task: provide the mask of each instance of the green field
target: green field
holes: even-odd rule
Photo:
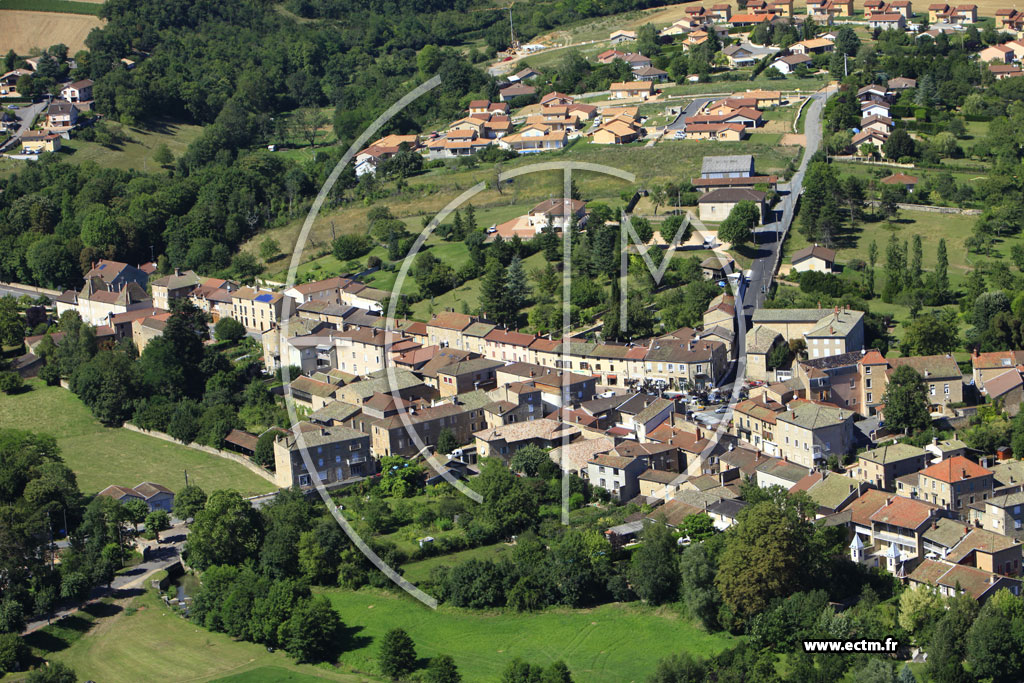
[[[148,172],[159,172],[161,167],[152,159],[155,150],[161,143],[166,144],[176,158],[182,155],[190,143],[198,137],[202,130],[201,126],[169,121],[147,122],[146,128],[122,125],[116,122],[106,122],[108,126],[120,133],[124,141],[108,146],[74,137],[64,142],[59,153],[74,164],[92,161],[103,167],[137,170]],[[97,8],[102,5],[89,5]]]
[[[203,452],[127,430],[103,427],[75,395],[59,387],[49,387],[37,380],[30,380],[31,391],[16,395],[0,394],[0,422],[3,426],[49,433],[56,436],[65,462],[75,472],[81,492],[91,496],[111,484],[134,486],[143,481],[152,481],[176,490],[184,485],[184,471],[188,470],[189,480],[209,491],[216,489],[234,489],[246,496],[273,491],[275,486],[239,464]]]
[[[734,645],[738,640],[726,634],[707,634],[672,607],[652,609],[638,603],[605,605],[587,610],[554,609],[526,614],[462,610],[443,606],[433,611],[408,596],[368,588],[355,592],[336,589],[327,592],[346,625],[357,629],[352,647],[341,655],[341,663],[360,671],[376,671],[376,656],[379,640],[387,630],[399,625],[409,633],[421,658],[444,653],[453,656],[465,681],[497,681],[508,662],[517,657],[543,665],[562,658],[572,671],[574,680],[593,683],[647,680],[661,657],[684,650],[699,656],[708,656]]]
[[[855,229],[842,231],[833,245],[837,252],[837,263],[847,266],[853,258],[867,261],[870,242],[875,241],[879,250],[875,273],[875,293],[880,294],[885,284],[885,251],[891,234],[895,233],[898,240],[912,242],[915,234],[922,236],[923,266],[926,272],[935,267],[939,239],[946,239],[949,264],[949,278],[952,289],[956,290],[968,272],[987,257],[967,252],[963,242],[970,234],[977,217],[901,210],[897,220],[890,225],[882,221],[860,223]],[[869,301],[870,311],[893,316],[899,323],[893,332],[897,338],[902,337],[905,322],[910,321],[910,311],[906,306],[884,303],[879,297]],[[782,263],[788,263],[792,252],[807,246],[808,242],[798,230],[792,229],[786,241]],[[1011,242],[997,239],[992,256],[1007,261]],[[861,282],[863,274],[848,268],[840,276]],[[925,311],[933,309],[924,306]]]
[[[374,679],[341,671],[329,666],[296,665],[284,652],[269,653],[264,646],[232,640],[228,635],[209,632],[188,622],[164,606],[154,589],[143,595],[106,606],[100,618],[81,613],[74,615],[71,629],[44,629],[51,633],[30,636],[28,640],[35,654],[64,662],[74,668],[80,681],[93,680],[105,683],[133,683],[146,680],[181,681],[206,681],[224,678],[234,681],[289,681],[297,683],[314,680],[328,680],[352,683]],[[14,673],[0,679],[6,682],[22,680],[24,674]],[[134,613],[124,607],[136,607]]]
[[[443,566],[456,566],[471,559],[490,560],[497,560],[503,553],[510,551],[511,547],[503,542],[491,545],[483,546],[409,563],[402,565],[403,576],[413,583],[418,584],[429,579],[431,573],[435,568]]]
[[[102,3],[88,2],[78,2],[70,0],[0,0],[0,10],[22,10],[93,15],[98,16],[102,7]]]

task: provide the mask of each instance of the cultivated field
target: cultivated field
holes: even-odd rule
[[[102,26],[105,22],[96,16],[77,14],[15,10],[0,10],[0,52],[5,53],[11,49],[22,55],[32,54],[55,44],[62,43],[68,46],[71,54],[85,48],[85,40],[92,29]]]
[[[134,486],[143,481],[153,481],[178,491],[184,484],[184,470],[188,470],[190,483],[198,484],[208,492],[217,489],[236,489],[245,496],[272,491],[276,487],[239,464],[209,454],[128,430],[106,428],[99,424],[80,400],[71,392],[59,387],[48,387],[37,380],[31,380],[32,391],[16,395],[0,395],[0,425],[52,434],[56,437],[66,463],[75,472],[79,487],[86,495],[94,494],[111,484]]]

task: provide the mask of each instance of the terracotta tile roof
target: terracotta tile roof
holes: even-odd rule
[[[964,480],[993,475],[992,471],[984,468],[963,456],[956,456],[930,466],[919,472],[919,476],[926,476],[947,483],[952,483]]]
[[[913,530],[917,529],[930,521],[937,507],[920,500],[896,496],[891,498],[890,502],[879,509],[870,516],[870,521]]]
[[[874,513],[886,505],[887,501],[891,494],[879,490],[871,489],[865,492],[848,506],[847,510],[851,512],[852,521],[860,526],[871,527],[871,518]]]

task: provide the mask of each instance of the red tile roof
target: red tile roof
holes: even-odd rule
[[[953,483],[958,481],[993,475],[992,471],[980,466],[963,456],[956,456],[930,466],[919,472],[919,476],[926,476],[947,483]]]

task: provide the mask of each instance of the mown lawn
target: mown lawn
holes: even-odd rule
[[[235,489],[245,496],[268,492],[275,489],[274,485],[238,464],[203,452],[127,430],[103,427],[73,393],[59,387],[49,387],[36,379],[29,382],[31,390],[17,395],[0,394],[0,425],[52,434],[56,437],[66,463],[75,472],[79,487],[84,494],[91,495],[112,484],[134,486],[143,481],[152,481],[178,491],[184,484],[184,471],[188,471],[189,481],[202,487],[208,492],[217,489]]]
[[[685,650],[697,656],[709,656],[740,642],[728,634],[708,634],[671,607],[652,609],[636,603],[604,605],[590,610],[552,609],[537,613],[476,612],[443,606],[434,611],[408,596],[372,589],[353,591],[334,589],[325,591],[347,625],[359,629],[351,640],[355,646],[341,654],[341,663],[360,671],[377,672],[376,656],[382,635],[399,624],[413,638],[420,659],[444,653],[453,656],[465,681],[483,682],[498,681],[505,666],[515,657],[543,665],[562,658],[572,671],[574,680],[596,683],[646,680],[662,657]]]
[[[92,161],[103,167],[137,170],[153,173],[162,170],[152,157],[159,144],[166,144],[176,159],[182,155],[190,143],[198,137],[202,130],[201,126],[166,120],[146,122],[146,127],[132,127],[109,120],[106,124],[124,138],[122,142],[105,146],[97,142],[91,142],[72,135],[72,139],[64,141],[58,154],[70,162],[79,164]]]
[[[29,637],[35,654],[63,662],[74,668],[80,681],[93,680],[105,683],[135,683],[139,681],[206,681],[224,678],[235,681],[293,681],[328,680],[350,682],[381,679],[348,673],[327,665],[296,665],[283,651],[269,653],[264,646],[232,640],[228,635],[209,632],[183,619],[163,604],[154,589],[133,599],[105,605],[100,618],[81,613],[75,614],[71,629],[62,629],[47,637]],[[16,681],[24,678],[24,674],[14,672],[1,680]]]

